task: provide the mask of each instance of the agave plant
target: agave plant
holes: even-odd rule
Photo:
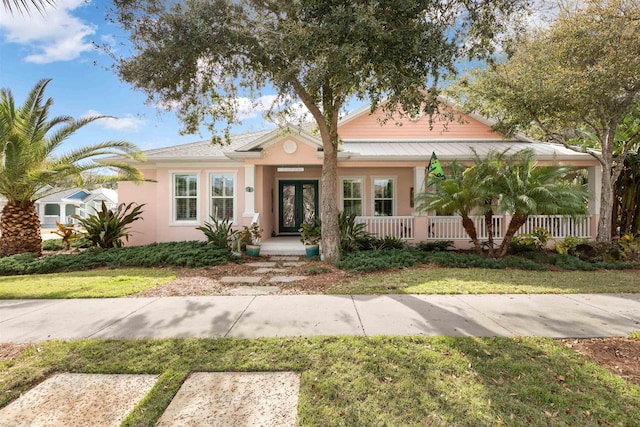
[[[87,238],[96,246],[103,248],[110,248],[114,247],[118,248],[123,246],[123,239],[128,240],[130,227],[131,223],[141,218],[143,204],[133,207],[135,203],[121,204],[114,210],[107,209],[105,202],[103,201],[101,206],[101,210],[85,218],[73,214],[73,216],[85,230]]]
[[[211,216],[211,222],[205,222],[203,226],[196,227],[197,230],[202,231],[205,235],[209,244],[210,244],[221,249],[230,248],[232,243],[239,237],[240,232],[233,229],[233,224],[231,220],[227,218],[221,220]]]

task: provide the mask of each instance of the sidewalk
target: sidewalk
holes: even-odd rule
[[[137,298],[49,300],[0,300],[0,342],[23,343],[56,339],[67,340],[87,338],[181,338],[192,337],[209,338],[236,337],[240,338],[351,335],[357,336],[390,335],[508,336],[582,337],[625,336],[640,329],[640,294],[594,294],[548,295],[357,295],[353,296],[303,295],[280,296],[276,295],[246,296]]]

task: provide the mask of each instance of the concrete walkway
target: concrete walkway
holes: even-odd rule
[[[348,335],[364,336],[381,335],[516,336],[579,337],[624,336],[640,329],[640,294],[574,294],[570,295],[367,295],[345,296],[315,295],[293,295],[139,298],[46,300],[0,300],[0,342],[24,343],[56,339],[68,340],[86,338],[131,338],[236,337],[241,338]]]

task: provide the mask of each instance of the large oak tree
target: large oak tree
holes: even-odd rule
[[[260,89],[271,88],[279,94],[277,105],[285,107],[300,100],[315,119],[324,150],[321,211],[323,221],[322,240],[325,258],[332,261],[339,259],[338,207],[336,199],[337,177],[337,153],[339,149],[338,119],[340,111],[353,96],[371,101],[372,109],[382,105],[389,115],[401,109],[413,115],[421,109],[430,114],[436,109],[437,84],[441,76],[454,73],[457,61],[482,57],[495,46],[495,40],[510,22],[508,18],[521,8],[525,0],[397,0],[381,1],[279,0],[226,0],[169,2],[162,0],[116,0],[113,16],[130,35],[133,51],[131,55],[117,58],[117,69],[121,78],[147,93],[151,102],[174,107],[185,126],[184,132],[192,133],[205,123],[212,130],[216,122],[234,123],[237,116],[237,96],[258,96]],[[425,103],[424,92],[432,96]]]
[[[640,9],[636,0],[585,0],[582,9],[563,9],[554,23],[547,28],[535,31],[515,44],[504,61],[477,73],[455,87],[468,109],[498,119],[497,128],[505,133],[524,132],[590,155],[598,160],[602,168],[602,187],[597,242],[610,242],[612,238],[612,209],[614,202],[614,186],[624,166],[624,157],[638,142],[638,127],[631,131],[625,120],[640,102]]]

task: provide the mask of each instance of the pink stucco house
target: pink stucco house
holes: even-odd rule
[[[263,242],[296,234],[301,222],[318,215],[322,154],[322,145],[319,137],[305,130],[275,129],[232,136],[230,145],[215,146],[205,141],[145,151],[147,161],[137,164],[146,177],[157,181],[142,184],[120,183],[119,198],[121,202],[145,203],[143,221],[136,222],[129,244],[139,245],[154,242],[186,240],[203,240],[203,234],[195,229],[211,217],[231,218],[238,227],[257,221],[264,230]],[[491,121],[474,115],[461,115],[463,121],[436,122],[430,130],[428,118],[404,119],[398,124],[389,122],[381,127],[378,114],[371,114],[367,106],[341,119],[338,133],[343,141],[338,162],[338,186],[335,190],[339,208],[358,214],[358,220],[367,223],[369,231],[378,235],[396,235],[414,242],[432,240],[455,240],[463,246],[469,242],[458,217],[444,217],[415,212],[412,196],[424,190],[425,170],[432,152],[436,153],[446,172],[447,163],[455,159],[462,161],[473,159],[472,147],[480,156],[491,150],[503,150],[511,146],[512,153],[527,148],[533,149],[540,163],[554,163],[587,169],[592,198],[589,202],[589,217],[582,219],[554,216],[532,217],[522,232],[542,226],[558,239],[568,235],[594,237],[598,218],[601,167],[590,155],[575,152],[558,145],[531,140],[521,135],[507,139],[491,130]],[[500,239],[507,224],[505,215],[495,217],[496,240]],[[478,218],[479,235],[484,235],[482,220]]]

